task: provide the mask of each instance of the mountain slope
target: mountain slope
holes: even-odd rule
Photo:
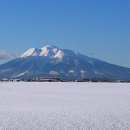
[[[40,77],[55,77],[67,79],[73,79],[94,78],[105,78],[115,80],[130,80],[130,69],[128,68],[123,67],[107,63],[103,61],[93,58],[88,57],[74,51],[65,49],[60,49],[54,46],[48,45],[42,48],[38,49],[36,48],[32,48],[27,51],[21,55],[21,56],[14,60],[8,62],[2,65],[0,65],[0,79],[5,78],[22,78],[26,79]]]

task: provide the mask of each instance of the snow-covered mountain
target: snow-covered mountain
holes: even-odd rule
[[[2,65],[0,65],[0,79],[5,78],[22,78],[26,79],[40,77],[56,77],[66,79],[73,79],[94,78],[104,78],[116,80],[130,80],[130,68],[127,68],[107,63],[103,61],[93,58],[91,58],[71,50],[65,49],[60,49],[57,47],[49,45],[47,45],[42,48],[38,49],[39,48],[32,48],[28,50],[20,56],[17,58]]]

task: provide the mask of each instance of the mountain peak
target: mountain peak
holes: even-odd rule
[[[59,48],[50,44],[48,44],[44,46],[40,49],[45,48],[52,49],[57,48],[57,49]]]
[[[44,47],[37,49],[39,48],[32,48],[28,50],[19,57],[24,58],[30,56],[40,56],[47,57],[48,56],[50,58],[54,58],[58,57],[56,58],[60,57],[60,59],[63,55],[62,51],[57,47],[49,44],[45,45]]]
[[[36,48],[32,48],[28,50],[19,57],[21,57],[34,56],[38,55],[38,54],[40,51],[41,50]]]

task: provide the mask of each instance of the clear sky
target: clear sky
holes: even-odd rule
[[[30,48],[35,47],[39,48],[49,43],[58,47],[61,48],[71,49],[92,57],[98,58],[105,61],[119,65],[125,66],[130,68],[130,0],[0,0],[0,64],[5,60],[11,59],[14,55],[19,54]]]

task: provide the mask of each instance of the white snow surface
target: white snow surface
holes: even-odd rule
[[[0,82],[0,130],[130,130],[130,84],[124,83],[65,83],[24,83],[26,82],[14,83],[10,82],[6,83]]]

